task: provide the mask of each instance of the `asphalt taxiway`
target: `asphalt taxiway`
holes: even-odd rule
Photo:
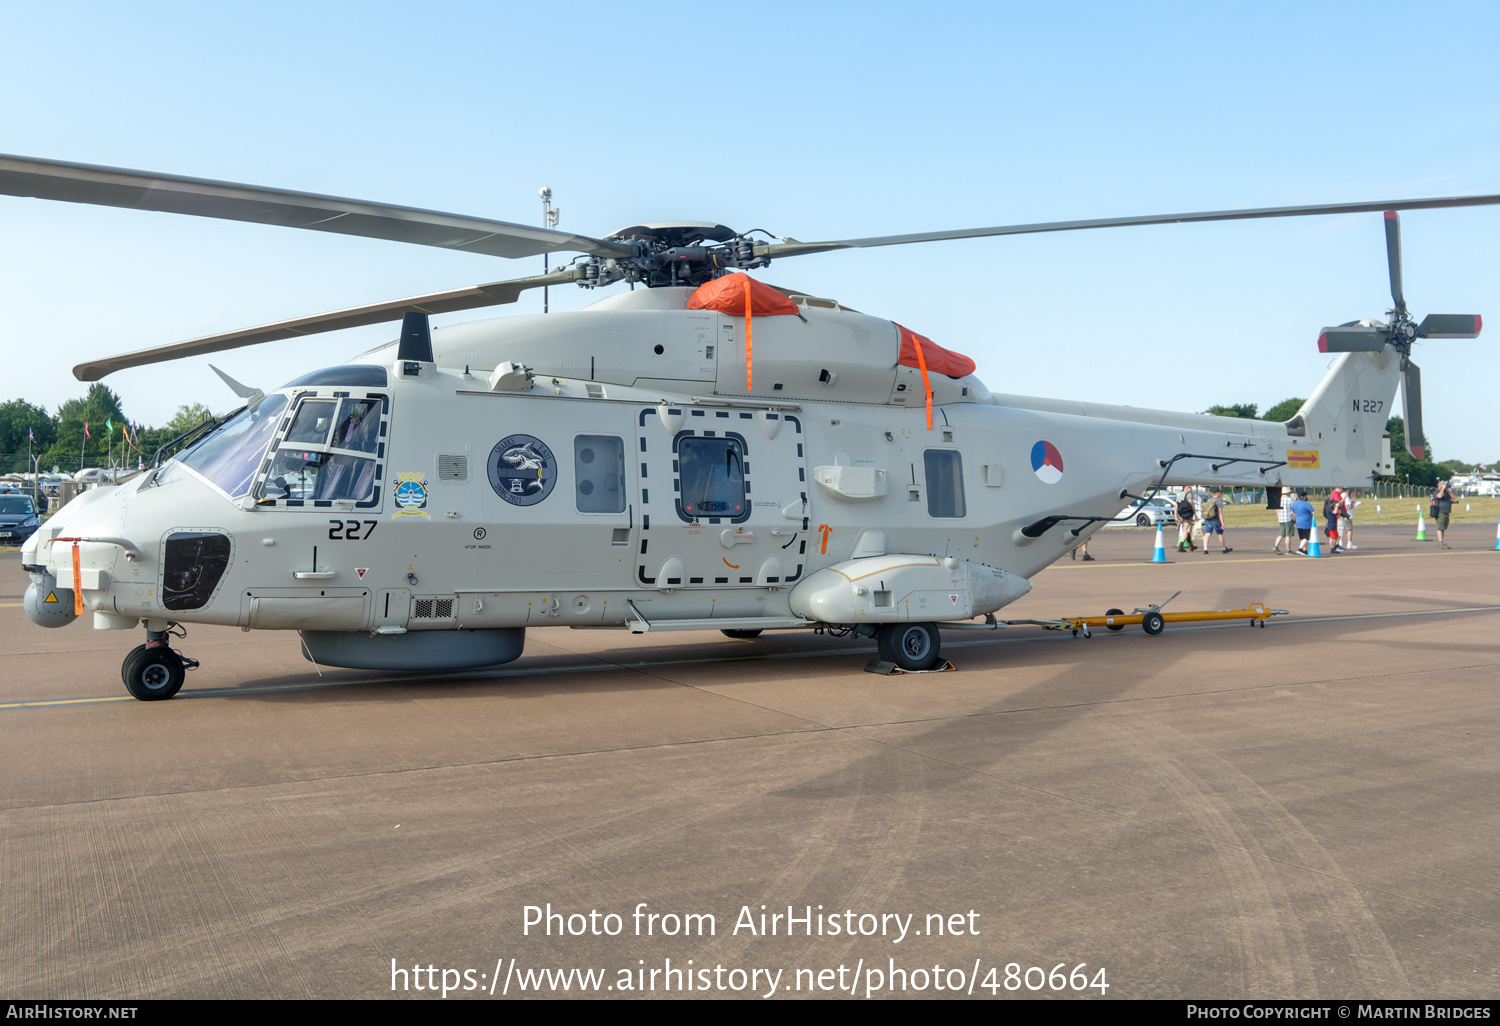
[[[135,633],[33,627],[18,606],[26,580],[13,553],[0,558],[0,996],[11,998],[442,997],[427,986],[456,981],[445,1000],[500,1000],[558,985],[538,970],[600,970],[598,994],[674,995],[691,982],[696,995],[855,996],[896,984],[931,996],[1052,995],[1031,970],[1106,971],[1107,997],[1493,998],[1500,993],[1500,560],[1491,526],[1455,527],[1452,552],[1410,540],[1410,528],[1361,527],[1358,552],[1317,561],[1271,554],[1271,531],[1237,529],[1232,554],[1177,554],[1151,566],[1149,531],[1113,531],[1091,543],[1097,562],[1056,564],[1005,617],[1093,614],[1179,596],[1168,611],[1266,604],[1292,610],[1260,630],[1240,624],[1172,625],[1158,638],[1134,628],[1084,639],[1027,628],[943,636],[956,672],[883,678],[864,672],[873,644],[787,632],[736,642],[715,634],[530,630],[523,659],[493,670],[420,677],[313,668],[291,637],[192,626],[180,649],[204,663],[173,701],[141,704],[125,696],[118,666]],[[759,932],[761,911],[840,917],[839,934],[813,935]],[[673,921],[632,919],[643,902],[646,913],[714,915],[714,936],[666,935]],[[525,918],[548,904],[560,915],[550,936]],[[899,943],[887,916],[912,917]]]

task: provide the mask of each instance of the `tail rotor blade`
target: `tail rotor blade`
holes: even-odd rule
[[[1406,310],[1402,285],[1400,225],[1398,213],[1394,210],[1385,210],[1384,215],[1391,292],[1396,311],[1404,314]]]
[[[1482,329],[1482,318],[1478,315],[1445,315],[1431,314],[1424,318],[1419,327],[1419,337],[1444,339],[1459,338],[1476,338]]]
[[[1323,353],[1368,352],[1377,352],[1383,349],[1389,337],[1388,329],[1365,327],[1329,327],[1324,329],[1318,340],[1319,351]]]
[[[1424,436],[1422,432],[1420,382],[1420,371],[1416,365],[1407,360],[1403,370],[1402,392],[1406,442],[1408,450],[1414,458],[1421,460],[1425,453]]]

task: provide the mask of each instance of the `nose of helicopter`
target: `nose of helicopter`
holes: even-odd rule
[[[30,537],[22,550],[22,566],[32,579],[22,600],[27,617],[39,626],[54,628],[71,624],[85,606],[98,612],[105,609],[114,565],[124,552],[140,560],[142,551],[124,536],[126,525],[125,506],[121,488],[96,488],[81,493]]]

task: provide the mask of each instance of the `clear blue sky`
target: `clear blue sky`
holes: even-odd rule
[[[1039,220],[1500,191],[1500,102],[1494,53],[1500,10],[1493,5],[1095,5],[727,4],[649,8],[617,4],[85,4],[5,4],[0,152],[217,178],[535,222],[538,185],[552,186],[566,228],[595,236],[644,219],[697,218],[809,240]],[[786,260],[759,274],[901,322],[975,358],[992,389],[1184,410],[1308,394],[1327,364],[1314,345],[1321,326],[1382,314],[1390,304],[1379,214],[1326,218],[1143,228],[905,247]],[[84,390],[69,371],[80,360],[298,315],[536,272],[541,266],[374,241],[165,215],[0,197],[4,369],[0,400],[22,397],[51,408]],[[1421,345],[1427,432],[1440,459],[1499,460],[1500,208],[1404,214],[1406,293],[1414,312],[1479,313],[1492,320],[1485,337]],[[237,378],[268,389],[395,335],[375,327],[222,354],[213,361]],[[183,401],[225,408],[234,400],[199,358],[106,378],[141,423],[163,423]],[[597,295],[553,290],[554,308],[579,308]],[[497,312],[539,310],[539,295]]]

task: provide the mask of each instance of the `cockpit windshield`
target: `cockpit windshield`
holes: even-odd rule
[[[287,405],[287,396],[273,393],[264,399],[255,409],[242,412],[177,459],[197,472],[232,498],[237,498],[248,493],[276,428]]]

